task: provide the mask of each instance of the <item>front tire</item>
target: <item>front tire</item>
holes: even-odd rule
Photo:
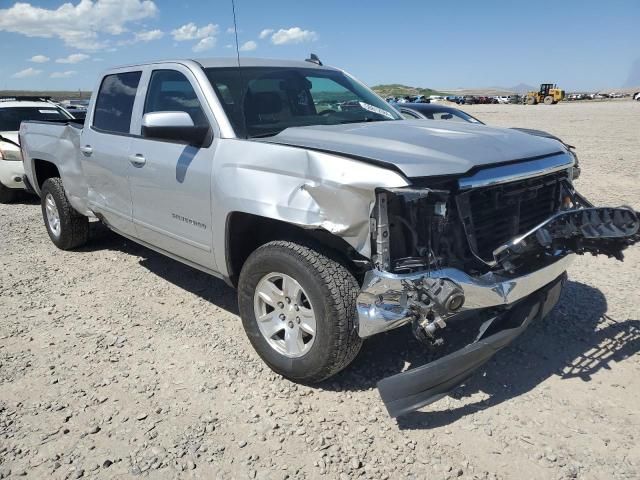
[[[245,331],[256,352],[273,371],[296,382],[309,383],[319,382],[335,374],[350,364],[359,352],[362,342],[355,329],[356,311],[356,300],[359,290],[358,283],[350,271],[329,254],[301,244],[287,241],[273,241],[260,247],[249,256],[242,269],[239,280],[238,295],[239,309]]]
[[[72,207],[67,198],[60,178],[54,177],[46,180],[43,184],[41,191],[41,205],[44,222],[51,241],[59,248],[63,250],[70,250],[83,245],[87,242],[89,235],[89,223],[88,218],[80,214]]]

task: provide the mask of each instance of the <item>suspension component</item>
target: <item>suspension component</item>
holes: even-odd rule
[[[434,345],[439,345],[443,343],[442,338],[436,338],[437,331],[446,327],[446,320],[457,312],[463,307],[465,299],[462,289],[456,284],[448,279],[423,277],[419,280],[405,282],[408,297],[407,304],[414,317],[413,324],[413,332],[418,340]]]

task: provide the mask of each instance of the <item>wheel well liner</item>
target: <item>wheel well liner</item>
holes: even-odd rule
[[[350,269],[359,280],[361,276],[360,269],[353,261],[368,262],[366,258],[362,256],[350,245],[343,239],[321,228],[305,228],[282,221],[243,212],[231,212],[227,217],[225,231],[226,265],[230,282],[236,287],[242,266],[251,253],[262,245],[275,240],[284,240],[295,241],[319,245],[334,252],[346,267]]]
[[[55,177],[60,177],[59,171],[56,165],[48,161],[45,160],[33,159],[34,169],[35,181],[41,190],[43,184],[47,179]]]

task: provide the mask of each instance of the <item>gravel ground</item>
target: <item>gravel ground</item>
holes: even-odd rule
[[[570,279],[560,304],[546,320],[537,323],[450,396],[397,421],[389,419],[374,387],[377,380],[425,360],[425,353],[405,328],[369,340],[351,368],[317,388],[300,386],[278,377],[262,364],[244,336],[233,291],[222,282],[149,251],[93,224],[91,244],[77,252],[58,251],[46,236],[38,203],[29,200],[13,205],[0,205],[0,477],[57,478],[251,478],[279,479],[328,478],[520,478],[632,479],[640,476],[640,379],[640,307],[638,303],[640,247],[628,251],[626,262],[581,256],[570,270]],[[528,107],[507,105],[472,106],[465,109],[490,124],[546,129],[577,146],[584,173],[577,184],[584,195],[602,204],[630,204],[640,209],[640,103],[623,101]]]

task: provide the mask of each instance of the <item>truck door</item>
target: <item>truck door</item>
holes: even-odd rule
[[[151,245],[207,268],[215,268],[213,256],[211,181],[213,153],[216,143],[215,138],[208,147],[195,147],[184,141],[146,138],[140,134],[132,138],[128,154],[131,160],[130,177],[133,205],[133,219],[138,237]],[[165,65],[149,72],[144,102],[139,121],[146,113],[159,112],[188,112],[195,125],[212,127],[213,118],[195,78],[188,68],[175,64]],[[137,125],[137,133],[141,133],[141,126]]]
[[[83,156],[83,166],[88,185],[88,201],[91,209],[111,227],[125,234],[131,235],[135,234],[132,218],[132,201],[129,183],[129,168],[128,153],[131,141],[130,131],[133,108],[142,71],[127,71],[106,75],[102,80],[93,107],[89,127],[84,128],[81,137],[80,151]]]

